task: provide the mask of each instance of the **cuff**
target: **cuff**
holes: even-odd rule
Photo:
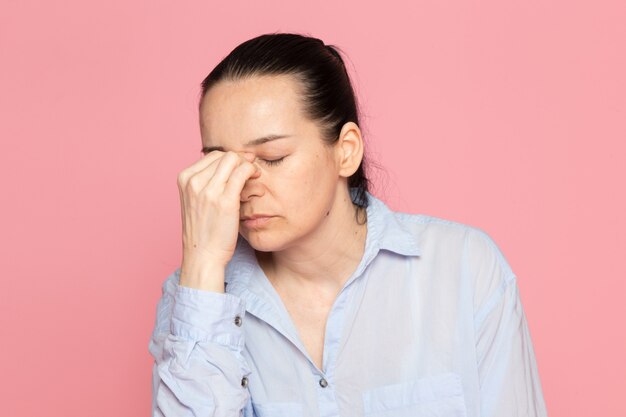
[[[187,339],[202,342],[213,342],[241,350],[244,344],[244,337],[242,328],[245,314],[245,304],[243,300],[235,295],[196,289],[183,286],[177,284],[175,296],[170,330],[173,335]]]

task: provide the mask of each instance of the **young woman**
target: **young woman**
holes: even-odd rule
[[[204,157],[178,174],[182,214],[183,264],[166,279],[149,348],[153,358],[153,416],[244,416],[249,417],[378,416],[478,417],[545,416],[546,412],[533,349],[514,274],[492,238],[478,228],[428,216],[393,211],[368,191],[363,139],[359,124],[356,98],[339,52],[321,40],[296,34],[277,33],[259,36],[236,47],[203,81],[199,112]]]

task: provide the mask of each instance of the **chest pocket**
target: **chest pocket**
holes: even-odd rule
[[[304,416],[304,408],[302,403],[292,402],[282,402],[266,403],[262,404],[253,402],[252,405],[256,416],[261,417],[300,417]]]
[[[444,373],[409,381],[398,384],[387,385],[368,390],[363,393],[363,404],[364,416],[371,417],[466,417],[466,408],[460,375],[453,373]]]

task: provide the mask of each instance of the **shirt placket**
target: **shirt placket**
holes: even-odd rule
[[[346,342],[344,329],[354,318],[354,313],[360,304],[365,286],[366,272],[364,272],[362,277],[355,276],[355,279],[349,279],[338,295],[329,313],[324,341],[323,362],[324,372],[313,375],[319,379],[317,389],[320,417],[338,417],[340,412],[336,397],[336,387],[335,380],[337,359]],[[358,274],[364,269],[359,267],[354,273]],[[314,370],[319,371],[314,365]]]

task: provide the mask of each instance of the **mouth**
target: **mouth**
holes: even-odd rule
[[[241,217],[240,221],[245,227],[250,228],[257,228],[262,227],[268,224],[275,216],[265,215],[255,215],[251,216]]]

